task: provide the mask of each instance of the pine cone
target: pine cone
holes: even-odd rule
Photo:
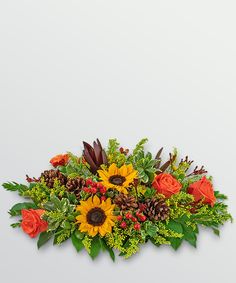
[[[120,194],[119,195],[115,197],[114,202],[121,210],[128,210],[138,208],[138,203],[136,201],[135,197],[131,196],[128,196],[122,193]]]
[[[169,214],[169,207],[168,207],[163,199],[160,200],[153,198],[151,199],[146,199],[145,204],[146,207],[144,211],[142,212],[151,220],[156,220],[154,221],[164,220],[168,218]]]
[[[65,185],[67,181],[67,177],[65,176],[58,170],[50,169],[52,170],[46,170],[41,174],[40,179],[44,179],[44,180],[49,188],[53,188],[54,184],[54,182],[56,179],[59,180],[61,185]]]
[[[70,193],[71,192],[74,193],[79,200],[81,189],[85,186],[86,182],[85,180],[79,177],[75,178],[70,178],[67,180],[66,187]]]

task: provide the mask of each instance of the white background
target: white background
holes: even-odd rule
[[[142,137],[149,137],[149,149],[155,153],[161,146],[165,146],[166,156],[173,146],[177,146],[182,155],[188,154],[200,165],[205,164],[210,174],[214,176],[215,187],[229,196],[229,208],[234,217],[236,212],[235,150],[236,138],[235,132],[236,76],[236,31],[235,1],[188,0],[184,1],[132,1],[126,0],[115,1],[45,0],[37,1],[1,0],[0,7],[0,151],[1,182],[14,180],[23,183],[25,174],[37,177],[48,165],[48,160],[54,155],[68,150],[80,154],[83,140],[91,142],[98,136],[105,146],[108,138],[117,137],[125,147],[132,147]],[[118,259],[114,265],[105,253],[93,263],[85,253],[77,254],[69,242],[60,247],[48,246],[37,252],[36,242],[18,230],[14,230],[8,225],[14,221],[9,218],[7,211],[14,203],[22,201],[17,195],[0,189],[0,281],[8,283],[49,282],[148,282],[218,282],[235,283],[236,232],[235,224],[224,225],[220,239],[207,230],[201,231],[196,250],[186,244],[176,253],[166,246],[158,249],[150,245],[141,248],[141,252],[129,260]]]

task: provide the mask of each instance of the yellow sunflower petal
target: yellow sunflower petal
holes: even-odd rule
[[[96,194],[93,198],[93,205],[96,206],[100,206],[100,200],[97,196]]]
[[[84,215],[78,215],[76,218],[76,220],[80,223],[82,223],[86,221],[86,216]]]
[[[109,178],[109,174],[107,170],[97,170],[97,171],[100,176],[101,172],[106,178]]]
[[[128,170],[127,169],[127,165],[123,165],[119,170],[119,172],[118,172],[121,176],[126,177]]]
[[[106,201],[105,201],[107,206],[111,206],[111,199],[109,198],[107,198]]]
[[[92,196],[90,197],[86,200],[87,205],[90,209],[94,207],[93,201],[93,197]]]
[[[108,170],[109,176],[116,175],[117,175],[118,171],[118,169],[115,163],[113,163],[109,168]]]
[[[108,181],[109,177],[109,175],[106,171],[100,170],[98,170],[98,172],[100,179],[104,181]]]
[[[116,218],[113,214],[113,211],[115,207],[115,205],[111,203],[111,199],[109,198],[101,203],[99,198],[95,195],[92,199],[92,197],[89,198],[85,201],[81,201],[81,203],[77,208],[77,210],[81,211],[81,215],[78,215],[76,218],[77,223],[80,223],[79,228],[80,232],[85,232],[89,235],[93,237],[97,235],[98,233],[102,236],[104,236],[112,231],[112,227],[114,226],[114,222]],[[94,208],[96,207],[100,207],[98,208],[102,209],[106,216],[106,218],[104,222],[100,224],[100,223],[91,224],[90,220],[88,224],[88,212]]]
[[[127,167],[127,175],[131,173],[134,169],[132,165],[133,164],[128,164]]]

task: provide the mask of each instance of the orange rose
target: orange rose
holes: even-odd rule
[[[152,184],[152,185],[156,190],[159,193],[165,195],[165,197],[170,197],[171,195],[179,193],[180,190],[182,186],[171,174],[166,173],[162,173],[158,175],[157,175],[154,180]]]
[[[63,166],[68,163],[69,158],[68,154],[59,154],[61,155],[57,155],[50,160],[50,163],[55,167],[59,166],[59,165]]]
[[[193,195],[196,202],[197,201],[203,200],[203,203],[208,204],[209,204],[212,206],[214,206],[216,199],[214,195],[214,190],[212,184],[205,176],[198,181],[191,184],[188,189],[188,193]]]
[[[37,210],[32,209],[26,210],[27,209],[22,209],[21,211],[22,217],[22,221],[21,226],[24,232],[26,233],[32,238],[36,237],[39,233],[46,231],[48,227],[48,223],[45,221],[41,219],[41,217],[44,212],[44,210],[40,209],[35,209]]]

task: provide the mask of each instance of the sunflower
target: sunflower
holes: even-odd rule
[[[112,231],[112,226],[114,226],[114,221],[116,220],[116,216],[113,215],[113,210],[115,206],[111,204],[111,199],[107,198],[106,200],[101,202],[99,198],[95,195],[94,197],[90,197],[85,201],[80,201],[80,205],[78,205],[75,209],[81,213],[80,215],[76,217],[77,223],[80,223],[79,230],[82,232],[86,232],[93,237],[99,233],[102,236]]]
[[[133,168],[132,164],[126,165],[121,166],[123,167],[118,168],[114,162],[108,169],[109,170],[99,170],[97,171],[104,186],[108,188],[112,188],[117,190],[122,193],[127,194],[128,192],[126,188],[128,187],[130,183],[132,183],[135,178],[137,178],[138,172]]]

